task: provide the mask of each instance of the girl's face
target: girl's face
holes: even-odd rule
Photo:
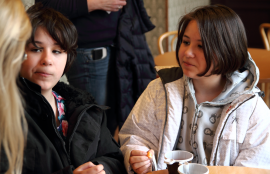
[[[34,41],[39,48],[36,47],[31,43],[26,46],[27,60],[23,61],[20,73],[21,76],[40,86],[41,86],[41,92],[48,91],[52,90],[52,89],[60,79],[63,73],[66,64],[67,58],[67,54],[60,46],[50,35],[47,30],[43,27],[38,27],[35,33],[34,37]]]
[[[193,21],[190,21],[184,33],[181,45],[179,51],[178,55],[179,57],[179,61],[185,75],[193,79],[194,79],[202,78],[196,75],[202,73],[205,71],[207,65],[202,47],[202,42],[197,23],[195,20],[191,20]],[[208,72],[211,72],[211,68],[210,68]]]

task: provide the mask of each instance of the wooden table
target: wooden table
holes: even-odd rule
[[[241,167],[223,166],[207,166],[207,167],[209,170],[209,174],[270,174],[270,170],[264,169],[253,168],[247,167]],[[161,171],[157,171],[146,173],[149,174],[169,174],[168,171],[169,170],[159,170]]]
[[[171,51],[173,52],[166,52],[163,54],[161,54],[155,57],[154,60],[156,66],[178,66],[178,63],[177,63],[175,51]]]

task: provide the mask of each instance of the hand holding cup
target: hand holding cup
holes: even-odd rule
[[[151,167],[151,162],[147,155],[147,152],[142,151],[138,150],[132,150],[130,154],[130,158],[129,161],[131,166],[135,173],[136,172],[138,174],[144,174],[148,172],[149,170],[150,165]]]

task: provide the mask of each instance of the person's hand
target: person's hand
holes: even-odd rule
[[[149,170],[150,165],[151,167],[151,163],[148,157],[147,156],[147,152],[136,150],[132,150],[131,152],[129,161],[131,166],[135,173],[136,172],[138,174],[144,174],[148,172]]]
[[[87,0],[88,10],[90,12],[96,10],[113,11],[117,11],[122,8],[122,7],[126,5],[126,0]]]
[[[96,165],[91,162],[86,162],[88,163],[85,163],[78,167],[72,172],[75,174],[106,174],[104,170],[102,169],[104,169],[103,165],[99,164],[100,165]]]

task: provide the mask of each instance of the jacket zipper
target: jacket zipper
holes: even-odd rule
[[[61,137],[58,131],[55,127],[55,123],[53,119],[52,120],[52,125],[56,134],[58,138],[62,144],[60,145],[60,149],[62,145],[63,146],[62,148],[64,149],[64,153],[65,152],[68,159],[68,164],[71,165],[71,162],[70,157],[67,152],[65,147],[65,143]],[[44,103],[48,106],[49,106],[51,114],[54,115],[54,114],[50,105],[45,99],[44,101],[44,96],[31,89],[25,81],[23,77],[24,82],[28,88],[29,89],[37,95],[41,97]],[[63,160],[65,159],[62,153],[59,153],[59,154]],[[57,141],[56,143],[59,149],[59,144]],[[48,115],[47,116],[48,118]]]
[[[217,153],[220,141],[221,141],[221,138],[225,127],[227,123],[229,118],[230,118],[231,113],[232,113],[237,109],[243,104],[249,100],[255,97],[255,95],[253,95],[253,96],[249,98],[240,104],[239,105],[238,107],[231,111],[231,112],[228,116],[224,125],[220,134],[216,150],[215,152],[214,165],[215,167],[217,164],[217,159],[216,161],[217,155]]]
[[[165,96],[165,111],[166,115],[163,129],[163,133],[162,137],[160,150],[158,154],[158,156],[157,160],[158,158],[157,162],[158,164],[161,155],[160,155],[162,151],[163,145],[164,136],[165,128],[167,121],[168,113],[167,109],[168,110],[167,96],[167,92],[166,89],[165,84],[162,78],[160,78],[162,82],[164,88]]]

